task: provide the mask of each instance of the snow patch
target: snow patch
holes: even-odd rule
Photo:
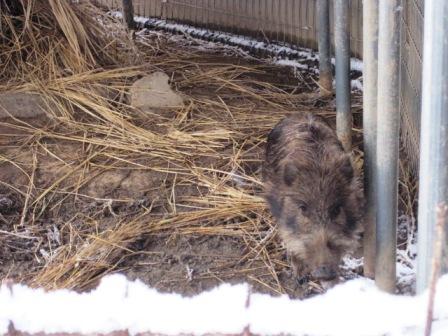
[[[392,295],[379,291],[371,280],[358,278],[336,286],[324,294],[303,300],[295,300],[285,296],[273,297],[263,294],[251,294],[248,284],[232,285],[224,284],[212,290],[193,297],[183,297],[178,294],[162,294],[138,281],[128,281],[124,276],[116,274],[104,277],[98,288],[88,293],[79,293],[67,290],[45,291],[41,289],[32,289],[22,285],[1,285],[0,290],[0,333],[6,333],[10,320],[18,331],[33,333],[42,332],[51,333],[66,332],[77,333],[107,333],[119,330],[129,330],[130,334],[148,331],[168,335],[187,334],[202,335],[206,333],[219,333],[238,334],[248,325],[252,333],[263,335],[283,334],[300,335],[420,335],[424,328],[427,303],[427,292],[415,297]],[[446,335],[448,331],[448,306],[445,299],[448,295],[448,274],[439,280],[436,294],[434,335]]]
[[[241,332],[247,324],[246,303],[249,290],[246,284],[234,286],[227,284],[190,298],[185,298],[178,294],[162,294],[138,281],[129,281],[122,275],[105,276],[97,289],[85,294],[67,290],[59,290],[46,292],[42,289],[32,289],[22,285],[13,285],[11,289],[4,285],[0,288],[0,334],[6,333],[11,320],[16,330],[32,333],[42,332],[51,333],[63,332],[76,333],[107,333],[118,330],[128,330],[132,334],[148,331],[170,335],[185,333],[203,334],[207,332],[235,334]]]
[[[280,60],[275,60],[274,63],[279,65],[288,66],[300,69],[304,69],[308,70],[309,68],[310,67],[306,64],[303,64],[295,60],[285,59],[278,59]]]
[[[351,58],[350,64],[351,66],[351,70],[362,72],[363,70],[363,61],[359,59],[355,58]]]
[[[361,81],[361,79],[357,78],[359,79],[351,80],[351,86],[352,90],[356,90],[362,92],[363,90],[363,85]]]

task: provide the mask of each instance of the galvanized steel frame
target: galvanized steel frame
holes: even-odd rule
[[[396,284],[396,253],[398,186],[399,123],[400,119],[399,112],[400,27],[401,0],[379,0],[379,7],[378,70],[377,132],[377,150],[375,170],[377,175],[375,180],[376,186],[376,202],[377,207],[376,226],[376,251],[375,280],[378,287],[389,292],[394,292]]]
[[[448,2],[444,0],[434,0],[425,2],[425,27],[423,65],[423,79],[424,85],[423,89],[421,129],[419,201],[418,221],[419,225],[418,238],[417,292],[421,293],[428,287],[429,277],[432,272],[433,262],[436,220],[436,207],[440,204],[447,204],[448,200]],[[447,247],[445,242],[445,255],[442,265],[442,272],[446,273],[448,269]],[[448,232],[448,226],[445,222],[445,233]]]

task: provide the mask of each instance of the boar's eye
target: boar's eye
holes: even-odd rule
[[[331,210],[329,212],[330,218],[334,219],[335,218],[340,214],[342,206],[338,204],[339,205],[336,205],[329,209]]]
[[[300,200],[297,204],[298,207],[300,211],[304,214],[306,214],[308,210],[308,206],[305,202],[301,201]]]

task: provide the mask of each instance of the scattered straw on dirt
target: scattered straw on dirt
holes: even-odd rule
[[[250,281],[258,291],[295,294],[295,282],[288,275],[288,264],[261,195],[260,168],[266,134],[278,120],[289,113],[315,112],[334,120],[332,101],[321,101],[315,93],[316,86],[311,74],[303,72],[298,80],[289,69],[242,57],[228,50],[196,48],[190,39],[172,39],[160,33],[138,34],[136,41],[129,41],[127,33],[85,1],[78,3],[50,1],[23,1],[25,11],[14,16],[3,10],[1,16],[1,62],[5,64],[0,75],[0,92],[23,92],[37,94],[44,98],[46,116],[32,119],[0,118],[0,275],[47,288],[74,288],[80,290],[91,288],[103,274],[121,271],[161,289],[191,294],[225,281]],[[146,74],[162,70],[170,76],[172,86],[188,98],[182,108],[150,112],[139,111],[129,104],[129,88],[135,80]],[[354,129],[355,155],[361,165],[360,130]],[[360,99],[355,95],[353,109],[357,116],[361,108]],[[319,292],[321,287],[311,282],[308,291]]]

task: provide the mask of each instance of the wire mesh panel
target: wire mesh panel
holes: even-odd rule
[[[162,18],[212,29],[219,29],[233,33],[294,44],[299,44],[306,47],[317,48],[316,35],[315,0],[133,0],[135,14],[141,16]],[[362,0],[351,0],[352,5],[351,22],[352,31],[351,35],[353,55],[360,56],[362,51],[362,15],[361,6]],[[95,2],[114,8],[119,8],[122,0],[98,0]]]
[[[423,17],[424,0],[412,0],[403,2],[403,11],[401,29],[401,94],[400,98],[402,123],[402,136],[411,165],[414,172],[418,171],[419,144],[420,122],[421,98],[422,72],[423,29],[424,15]]]
[[[311,48],[317,49],[317,36],[315,0],[134,0],[135,14],[147,17],[155,17],[212,29],[217,29],[233,33],[251,36],[264,40],[285,42]],[[416,174],[418,165],[421,94],[421,79],[423,32],[423,16],[424,0],[409,0],[403,2],[403,12],[401,24],[401,69],[400,108],[402,120],[402,131],[403,141],[412,169]],[[353,56],[362,57],[362,0],[351,0],[350,33],[351,52]],[[97,0],[101,4],[116,8],[121,5],[121,0]],[[333,1],[330,0],[330,26],[333,41]]]

